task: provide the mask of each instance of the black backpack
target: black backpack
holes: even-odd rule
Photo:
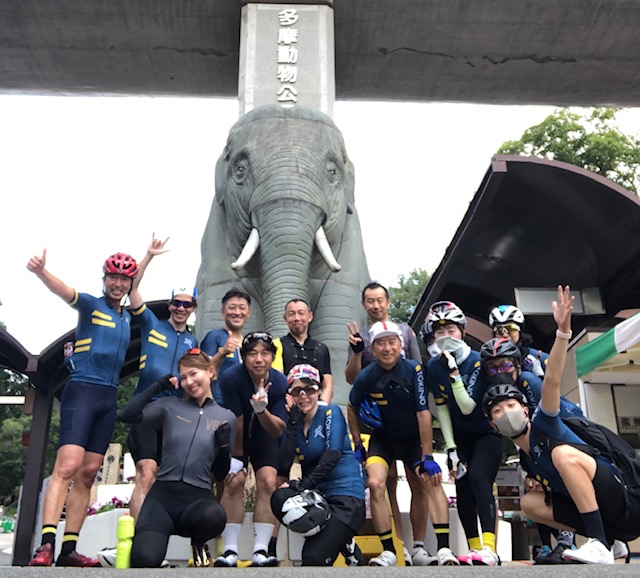
[[[620,473],[622,478],[621,482],[625,490],[625,502],[629,507],[631,497],[640,498],[640,457],[633,447],[612,431],[605,427],[584,417],[562,418],[563,423],[585,442],[585,444],[567,442],[548,438],[536,441],[536,445],[542,449],[550,452],[556,446],[565,444],[570,445],[594,457],[602,455],[608,457],[615,465]]]

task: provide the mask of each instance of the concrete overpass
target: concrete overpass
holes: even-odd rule
[[[485,0],[478,2],[463,0],[298,0],[297,4],[332,4],[335,14],[336,98],[345,100],[456,101],[503,104],[600,105],[636,106],[640,101],[640,4],[634,0]],[[107,2],[79,2],[75,0],[0,0],[0,93],[121,95],[237,97],[241,0],[111,0]]]

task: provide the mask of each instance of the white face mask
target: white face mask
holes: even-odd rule
[[[503,435],[510,438],[518,437],[526,430],[528,423],[528,417],[523,409],[518,409],[514,410],[506,411],[503,414],[493,421],[499,432]]]
[[[434,342],[426,348],[428,353],[430,357],[434,357],[438,356],[442,353],[438,346]]]
[[[459,365],[466,360],[472,349],[464,341],[448,336],[437,338],[434,345],[442,351],[442,352],[447,351],[453,356],[457,364]]]

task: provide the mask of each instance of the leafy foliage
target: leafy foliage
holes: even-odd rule
[[[398,286],[389,287],[391,306],[389,312],[389,316],[393,321],[407,323],[411,316],[430,279],[430,275],[424,269],[418,268],[411,271],[408,276],[400,275],[398,278]]]
[[[558,109],[539,124],[527,129],[519,140],[506,142],[498,149],[498,154],[509,154],[535,156],[566,162],[584,168],[608,178],[635,194],[640,190],[640,137],[623,134],[617,126],[616,115],[620,109],[612,108],[595,108],[581,112],[577,109]]]

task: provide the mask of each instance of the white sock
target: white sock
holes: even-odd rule
[[[268,551],[268,545],[274,529],[274,524],[254,522],[253,526],[255,539],[254,544],[254,553],[261,550]]]
[[[224,544],[224,551],[230,550],[238,554],[238,545],[242,524],[240,523],[227,523],[222,533],[222,536]]]

